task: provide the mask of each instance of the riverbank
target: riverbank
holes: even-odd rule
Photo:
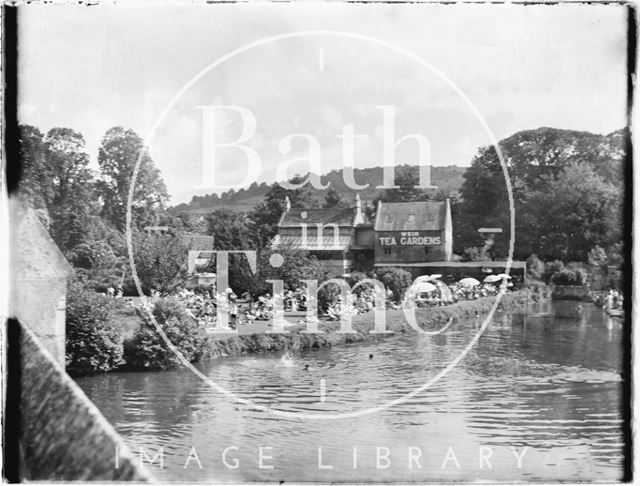
[[[287,327],[288,334],[267,334],[262,332],[212,335],[210,340],[211,356],[216,357],[232,355],[293,350],[316,349],[329,346],[376,341],[399,333],[416,332],[407,322],[402,310],[388,309],[386,313],[386,329],[393,332],[388,334],[370,334],[374,327],[374,312],[353,316],[352,323],[353,333],[339,333],[340,321],[319,321],[319,333],[306,333],[306,324],[298,324]],[[455,304],[439,307],[415,308],[416,320],[424,330],[436,331],[447,323],[449,319],[468,318],[478,315],[487,315],[494,303],[496,297],[487,297],[470,301],[461,301]],[[509,312],[524,310],[527,300],[527,291],[518,291],[503,295],[499,305],[499,310]]]

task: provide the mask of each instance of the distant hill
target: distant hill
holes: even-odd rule
[[[203,214],[222,207],[240,212],[247,212],[264,199],[271,186],[265,183],[260,184],[254,183],[249,187],[238,191],[231,190],[223,193],[219,196],[215,194],[200,196],[193,196],[189,204],[181,204],[173,208],[175,211],[196,214]],[[362,190],[356,191],[348,187],[343,180],[342,170],[334,170],[323,176],[321,181],[325,184],[330,181],[330,187],[336,190],[344,201],[350,201],[354,199],[357,192],[363,201],[372,201],[382,192],[376,186],[381,185],[383,180],[383,167],[354,169],[354,178],[357,184],[369,183],[369,187]],[[457,194],[464,181],[463,176],[468,167],[450,166],[431,167],[431,183],[439,188],[436,190],[448,194]],[[309,192],[321,201],[324,199],[325,191],[316,189],[310,185],[307,185]],[[396,171],[405,169],[411,166],[397,166]]]

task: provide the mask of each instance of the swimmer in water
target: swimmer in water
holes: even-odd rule
[[[369,354],[369,359],[372,359],[373,358],[373,354],[371,354],[373,353]]]
[[[281,357],[280,361],[283,366],[289,367],[293,367],[294,365],[293,360],[291,355],[288,351]]]
[[[304,369],[304,371],[308,371],[309,369],[309,364],[305,364]]]

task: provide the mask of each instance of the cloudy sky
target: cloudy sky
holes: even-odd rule
[[[383,105],[395,111],[395,138],[417,133],[429,141],[432,165],[468,165],[478,147],[492,142],[484,123],[499,140],[520,130],[544,126],[608,133],[625,125],[626,9],[620,6],[558,5],[541,6],[505,5],[368,4],[315,3],[178,5],[167,3],[126,6],[22,6],[19,17],[19,120],[46,130],[60,125],[82,132],[94,166],[101,137],[112,126],[130,127],[149,142],[152,157],[162,173],[174,203],[187,201],[194,193],[222,192],[219,186],[240,184],[247,179],[272,182],[280,174],[304,171],[310,140],[317,141],[322,173],[346,164],[341,134],[343,127],[352,125],[358,137],[352,155],[357,168],[383,164]],[[203,146],[236,141],[245,129],[248,147],[261,158],[248,172],[245,152],[236,148],[216,149],[215,187],[211,187],[211,159],[203,153]],[[204,106],[238,106],[246,112],[244,120],[238,110],[217,109],[215,130],[204,131]],[[399,143],[395,156],[400,163],[415,163],[419,157],[416,142]],[[255,41],[294,32],[305,33],[261,42]],[[250,118],[255,118],[255,132],[250,130]]]

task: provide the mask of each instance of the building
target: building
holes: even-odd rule
[[[349,208],[316,208],[292,209],[288,197],[285,202],[285,210],[278,223],[278,232],[272,244],[273,249],[288,248],[308,251],[322,262],[326,270],[338,274],[343,274],[350,271],[354,260],[354,252],[358,253],[357,246],[356,229],[367,223],[362,210],[362,205],[358,195],[354,206]],[[372,247],[366,245],[365,251],[371,252]]]
[[[509,267],[512,275],[522,281],[527,263],[514,261],[509,265],[504,261],[461,262],[455,259],[453,253],[453,233],[450,201],[390,202],[379,202],[374,223],[368,221],[362,210],[361,200],[356,196],[355,207],[320,209],[314,208],[292,209],[288,200],[278,225],[278,233],[273,242],[273,249],[286,247],[294,249],[307,250],[324,263],[326,269],[337,275],[356,271],[367,271],[373,268],[396,267],[410,271],[414,277],[425,274],[443,274],[446,280],[456,280],[469,276],[481,279],[490,273],[502,273]]]
[[[448,199],[444,202],[427,201],[419,202],[379,202],[377,209],[374,227],[375,237],[375,264],[391,264],[398,266],[417,263],[450,261],[452,257],[452,225],[450,204]]]
[[[11,261],[11,315],[30,329],[61,367],[65,366],[66,316],[66,301],[67,281],[73,274],[73,269],[51,237],[35,211],[15,200],[12,202]]]

